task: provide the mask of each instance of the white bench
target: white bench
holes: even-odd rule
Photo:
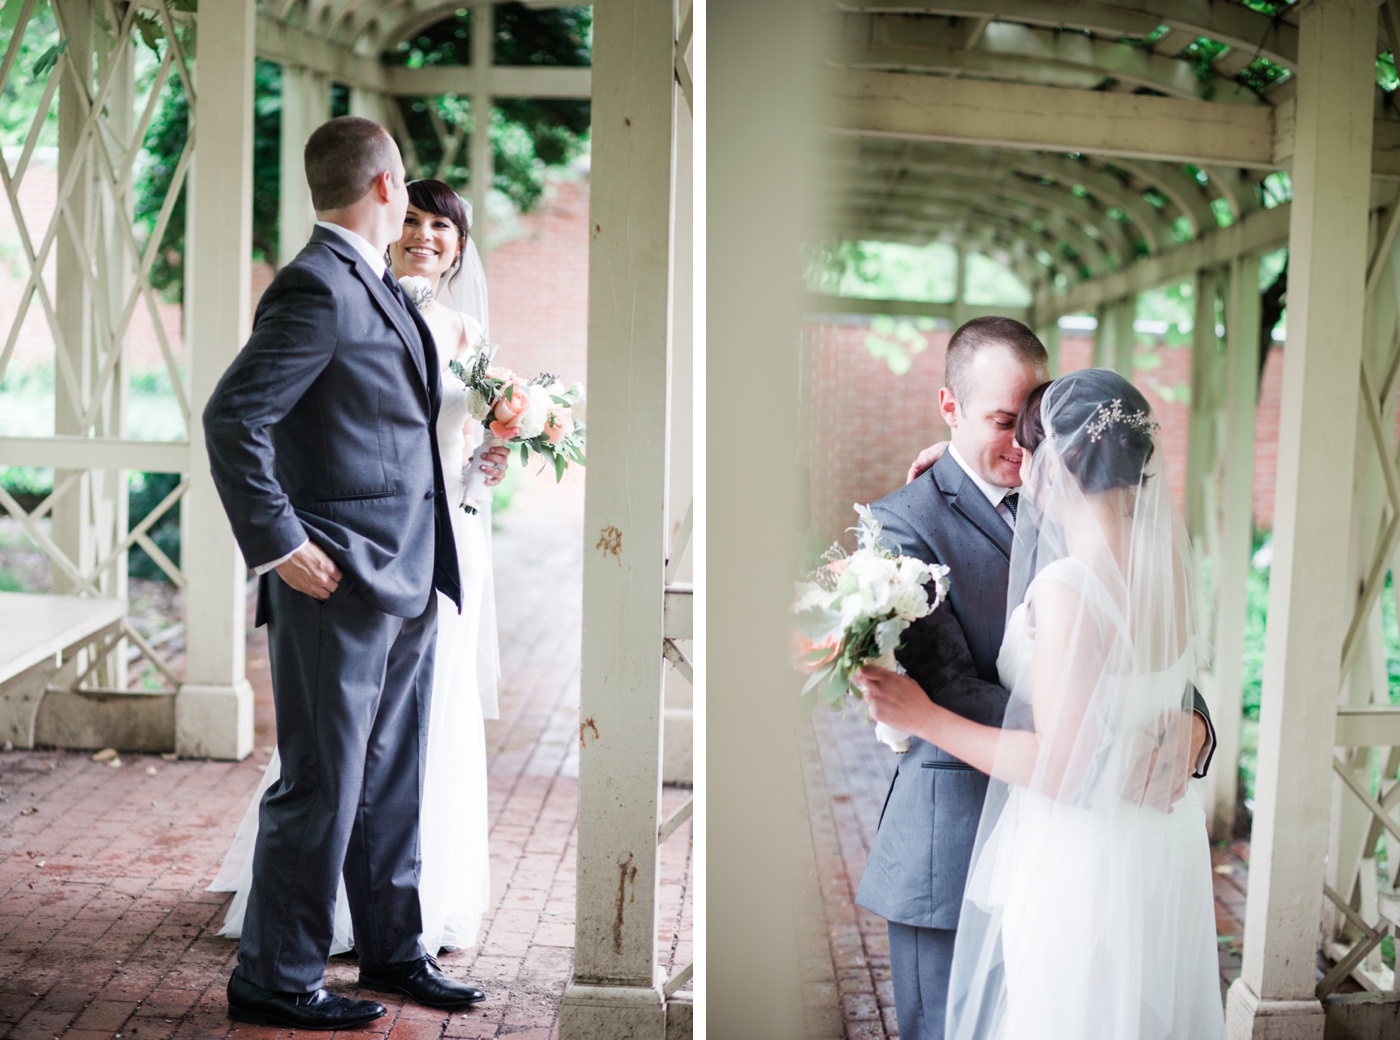
[[[69,687],[76,683],[78,653],[94,645],[104,647],[119,636],[128,609],[124,600],[16,593],[0,593],[0,744],[7,740],[20,747],[34,747],[40,708],[50,687],[64,680]],[[44,741],[71,746],[117,743],[100,739],[74,744],[62,739]]]

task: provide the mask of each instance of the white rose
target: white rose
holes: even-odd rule
[[[410,301],[420,310],[433,300],[434,293],[427,279],[420,276],[409,276],[399,280],[400,287]]]
[[[552,403],[542,387],[530,387],[529,392],[529,401],[520,423],[520,437],[527,440],[538,436],[544,431],[547,414]]]
[[[492,401],[479,390],[473,388],[468,391],[468,410],[473,419],[479,422],[484,422],[489,414],[491,409]]]
[[[897,616],[907,622],[920,618],[926,615],[929,611],[927,598],[921,585],[901,585],[896,590],[893,597],[893,608]]]

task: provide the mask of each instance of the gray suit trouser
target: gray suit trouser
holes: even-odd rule
[[[900,1040],[943,1040],[950,974],[956,934],[956,930],[915,927],[890,921],[888,925],[891,969]]]
[[[368,607],[347,574],[329,600],[322,602],[294,591],[275,575],[269,582],[269,642],[282,776],[266,792],[261,805],[251,887],[240,944],[238,974],[258,986],[280,992],[310,993],[323,986],[339,878],[344,877],[357,950],[364,964],[398,963],[423,956],[419,894],[419,812],[435,649],[437,595],[429,594],[426,613],[409,620]]]

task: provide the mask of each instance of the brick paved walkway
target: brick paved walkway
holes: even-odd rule
[[[820,900],[812,899],[800,929],[807,1040],[892,1040],[899,1036],[891,981],[886,921],[853,904],[894,766],[893,754],[875,740],[870,726],[824,709],[813,713],[810,725],[799,726],[799,743],[809,815],[811,848]],[[1241,841],[1212,849],[1222,991],[1239,974],[1249,845]]]
[[[242,763],[168,761],[157,755],[123,755],[119,767],[92,761],[87,753],[45,751],[0,753],[0,1035],[14,1040],[237,1037],[246,1040],[291,1036],[292,1031],[233,1024],[227,1019],[224,986],[235,959],[236,943],[216,936],[229,896],[206,892],[274,744],[265,640],[261,631],[249,633],[249,673],[258,694],[256,752]],[[575,882],[581,485],[554,487],[552,481],[527,484],[496,537],[503,679],[501,720],[487,723],[493,902],[478,946],[442,957],[448,973],[483,986],[490,999],[466,1013],[433,1011],[377,995],[391,1013],[366,1030],[337,1032],[334,1036],[402,1040],[436,1037],[541,1040],[556,1035],[557,1006],[572,967]],[[690,823],[662,847],[659,937],[667,971],[691,958],[692,907]],[[330,989],[354,994],[356,962],[337,956],[327,970]],[[687,792],[665,790],[665,812],[679,804]]]

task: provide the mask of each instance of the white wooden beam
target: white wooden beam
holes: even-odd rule
[[[987,307],[964,304],[960,308],[953,302],[934,302],[821,295],[813,293],[806,297],[804,309],[808,314],[909,317],[931,318],[952,321],[955,317],[963,316],[965,320],[982,315],[1002,315],[1024,320],[1031,314],[1028,308],[999,306]]]
[[[384,68],[386,89],[393,95],[429,97],[447,94],[466,96],[485,91],[496,97],[519,98],[588,98],[591,93],[592,68],[586,67],[495,66],[435,66],[420,68],[389,66]]]
[[[360,54],[332,42],[318,33],[290,25],[266,13],[258,13],[256,23],[256,49],[258,56],[286,67],[295,66],[319,73],[336,82],[380,92],[386,91],[387,69],[376,58]]]
[[[1340,0],[1319,0],[1301,9],[1297,132],[1290,233],[1289,320],[1283,377],[1272,566],[1260,715],[1259,750],[1242,970],[1228,992],[1227,1021],[1230,1036],[1323,1036],[1324,1013],[1316,997],[1316,957],[1330,813],[1333,748],[1317,735],[1334,732],[1344,627],[1356,604],[1355,584],[1334,553],[1318,550],[1355,537],[1352,518],[1363,324],[1377,15],[1374,7]]]
[[[830,127],[843,134],[984,145],[1024,150],[1041,150],[1257,167],[1275,166],[1272,111],[1266,108],[1136,95],[1119,95],[992,82],[965,82],[883,72],[847,69],[833,74]]]
[[[1073,286],[1062,293],[1048,293],[1036,299],[1037,313],[1068,314],[1091,310],[1101,301],[1115,299],[1185,279],[1194,271],[1227,263],[1237,257],[1266,251],[1284,244],[1288,241],[1291,207],[1286,204],[1277,208],[1256,210],[1229,228],[1220,228],[1197,240],[1179,245],[1156,256],[1141,260],[1120,271]]]
[[[75,436],[56,436],[52,437],[0,437],[0,465],[69,469],[127,470],[163,473],[182,473],[191,469],[189,443],[184,441],[158,442],[111,438],[94,438]]]
[[[1099,35],[1147,37],[1161,24],[1189,35],[1186,41],[1202,35],[1236,47],[1262,51],[1262,56],[1291,69],[1296,65],[1298,29],[1286,19],[1273,19],[1240,5],[1197,0],[1094,0],[1093,4],[1073,0],[997,0],[996,17],[1001,21],[1047,26],[1089,29]],[[965,0],[841,0],[842,10],[876,12],[888,15],[917,13],[976,18],[986,16],[988,4]]]

